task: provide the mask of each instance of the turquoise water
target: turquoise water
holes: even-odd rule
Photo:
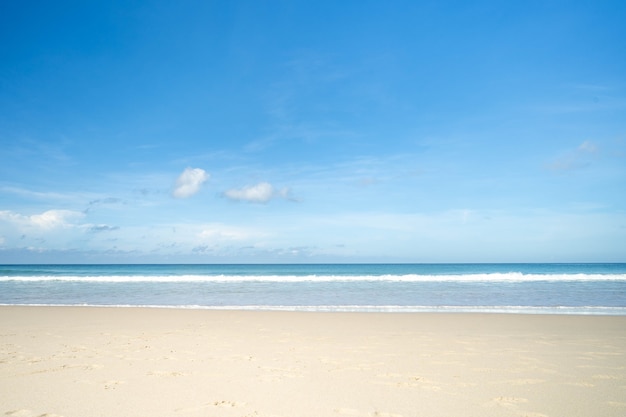
[[[12,305],[158,306],[162,307],[260,309],[316,311],[401,311],[562,313],[567,314],[626,314],[626,264],[304,264],[282,265],[0,265],[0,304]]]

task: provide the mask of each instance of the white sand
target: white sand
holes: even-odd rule
[[[498,416],[557,417],[626,416],[626,317],[556,316],[468,314],[299,313],[115,308],[0,307],[0,416],[130,417],[155,416],[404,416],[479,417]]]

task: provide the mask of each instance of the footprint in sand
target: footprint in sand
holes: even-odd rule
[[[333,410],[336,413],[347,416],[357,416],[360,414],[358,410],[349,408],[340,408]]]
[[[519,404],[527,403],[529,401],[525,398],[517,397],[509,397],[503,396],[494,398],[489,402],[485,405],[489,407],[493,406],[497,406],[506,408],[512,411],[517,411],[521,415],[525,417],[549,417],[546,415],[541,413],[533,412],[518,410],[517,408]]]
[[[400,414],[392,413],[376,411],[372,414],[372,417],[404,417]]]
[[[356,409],[346,408],[339,408],[334,410],[335,413],[346,416],[360,416],[365,414]],[[371,417],[403,417],[401,414],[379,411],[378,410],[368,415]]]
[[[214,407],[225,408],[231,408],[246,407],[248,403],[242,402],[238,402],[226,400],[220,400],[214,401],[198,406],[194,407],[187,407],[174,410],[179,413],[191,413],[189,412],[197,413],[197,412],[205,409]]]
[[[591,383],[582,381],[580,382],[570,382],[566,383],[567,385],[579,387],[593,387],[596,385]]]
[[[527,398],[513,397],[507,397],[503,396],[501,397],[497,397],[488,402],[487,405],[493,405],[507,407],[513,407],[519,404],[528,402]]]
[[[222,401],[216,401],[210,404],[217,407],[228,408],[241,407],[246,405],[246,403],[241,403],[230,401],[224,400],[220,400]]]
[[[102,384],[104,384],[104,388],[105,390],[116,389],[118,385],[121,385],[126,383],[125,381],[111,380],[110,381],[106,381]]]
[[[181,371],[152,371],[147,374],[148,376],[169,377],[180,377],[189,375],[188,373]]]
[[[18,409],[20,410],[16,410],[5,412],[4,415],[14,417],[63,417],[63,416],[53,413],[36,414],[36,413],[31,410],[27,409]]]
[[[508,381],[510,384],[515,385],[531,385],[540,384],[545,382],[545,380],[541,379],[536,379],[528,378],[526,379],[519,379]]]
[[[600,375],[593,375],[592,379],[603,380],[616,380],[623,379],[623,377],[618,375],[598,374]]]
[[[31,410],[25,409],[21,409],[17,410],[14,410],[5,412],[4,414],[8,416],[17,417],[29,417],[33,414]]]

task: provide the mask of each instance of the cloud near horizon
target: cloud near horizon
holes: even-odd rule
[[[72,221],[84,217],[84,213],[68,210],[49,210],[40,214],[36,214],[28,216],[9,211],[0,211],[0,220],[4,220],[16,224],[36,227],[47,230],[59,227],[64,227],[73,225]]]
[[[277,197],[282,198],[289,199],[290,190],[287,188],[277,189],[269,183],[265,182],[260,183],[252,186],[248,186],[236,189],[231,189],[224,192],[223,195],[230,200],[247,202],[252,203],[267,203],[272,199]]]
[[[204,226],[198,236],[203,241],[237,241],[251,239],[249,238],[264,236],[265,234],[257,230],[250,229],[243,227],[230,226],[221,224],[213,224]]]
[[[203,183],[207,181],[211,176],[204,170],[199,168],[186,168],[177,179],[175,188],[172,193],[175,198],[188,198],[196,194],[200,189]]]

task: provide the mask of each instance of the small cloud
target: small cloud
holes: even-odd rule
[[[4,220],[16,224],[28,226],[32,226],[47,230],[62,227],[72,226],[74,221],[83,217],[84,217],[84,213],[70,210],[49,210],[40,214],[36,214],[28,216],[8,211],[0,211],[0,220]]]
[[[0,218],[25,225],[38,227],[42,229],[51,229],[68,226],[75,220],[83,217],[83,213],[69,210],[49,210],[39,214],[34,214],[30,216],[25,216],[18,213],[14,213],[7,211],[0,213]]]
[[[201,254],[206,254],[212,252],[214,248],[207,245],[199,245],[194,247],[190,250],[194,253]]]
[[[69,225],[73,219],[82,218],[84,213],[66,210],[50,210],[38,215],[33,215],[29,217],[31,223],[44,229],[50,229]]]
[[[100,225],[93,225],[87,229],[91,232],[102,232],[118,230],[119,228],[118,226]]]
[[[123,201],[119,198],[109,197],[106,198],[98,199],[90,201],[88,204],[91,206],[91,205],[110,204],[115,204],[120,203]]]
[[[293,200],[289,188],[276,189],[274,186],[266,182],[262,182],[256,185],[235,189],[231,189],[224,192],[223,195],[229,199],[236,201],[243,201],[253,203],[266,203],[274,198],[281,198],[291,200]]]
[[[199,191],[203,183],[209,179],[210,175],[205,170],[198,168],[186,168],[177,179],[175,188],[172,195],[176,198],[187,198],[192,196]]]

